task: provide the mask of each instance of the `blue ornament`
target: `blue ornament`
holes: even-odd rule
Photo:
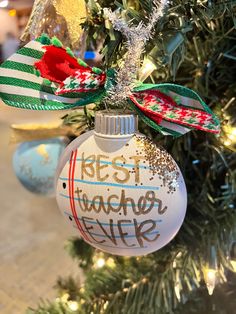
[[[54,139],[43,140],[37,141],[25,142],[19,145],[13,156],[13,167],[16,175],[19,180],[26,189],[33,193],[48,196],[54,196],[54,180],[58,163],[60,156],[64,150],[67,145],[65,139],[61,138],[52,138]]]

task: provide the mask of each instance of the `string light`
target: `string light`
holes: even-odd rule
[[[226,146],[230,146],[234,144],[236,144],[236,127],[232,127],[228,125],[224,125],[226,126],[223,126],[224,137],[223,138],[223,144]]]
[[[176,296],[179,302],[180,302],[181,298],[180,291],[180,283],[178,282],[177,281],[174,288]]]
[[[116,266],[115,261],[114,259],[110,257],[106,259],[103,253],[100,252],[94,256],[93,259],[94,264],[93,266],[95,269],[100,268],[104,268],[102,267],[106,266],[110,268],[114,268]]]
[[[77,311],[79,309],[79,305],[78,302],[74,301],[68,301],[68,303],[67,303],[70,310],[73,311]]]
[[[66,293],[62,295],[60,299],[61,302],[63,303],[67,303],[68,300],[70,296],[68,293]]]
[[[231,260],[230,262],[234,272],[236,272],[236,261],[235,260]]]
[[[61,303],[62,303],[68,306],[68,307],[72,312],[76,312],[79,308],[79,304],[78,302],[73,300],[69,300],[70,296],[68,293],[63,294],[61,297],[56,298],[56,302]],[[82,304],[85,302],[82,298],[80,301],[81,305]]]
[[[204,277],[206,285],[209,295],[212,295],[216,285],[217,281],[218,267],[217,263],[216,250],[214,246],[211,246],[210,249],[209,263],[207,267],[204,270]]]
[[[229,146],[233,143],[229,140],[225,140],[224,143],[225,146]]]
[[[106,310],[109,304],[109,303],[110,302],[106,301],[103,306],[103,309]]]
[[[105,263],[108,267],[113,268],[115,268],[116,265],[114,259],[112,258],[108,258],[108,259]]]
[[[236,271],[236,242],[233,242],[231,246],[230,253],[230,263],[232,267],[232,269],[235,273]]]
[[[236,97],[232,97],[224,107],[219,113],[220,116],[222,121],[222,132],[220,138],[220,140],[224,146],[233,151],[236,152],[236,121],[234,112],[233,108],[236,101]]]
[[[96,267],[94,268],[101,268],[105,266],[105,259],[103,258],[98,258],[97,261],[96,261],[94,266]]]
[[[217,271],[214,269],[206,269],[205,272],[205,279],[206,285],[209,295],[212,295],[216,285],[216,281],[217,277],[216,275]]]
[[[180,302],[181,298],[181,293],[180,295],[181,290],[180,277],[180,272],[178,268],[176,271],[175,282],[175,286],[174,288],[175,294],[179,302]]]
[[[146,58],[145,58],[142,66],[139,72],[139,80],[142,82],[146,80],[146,78],[148,78],[156,68],[156,66],[150,59]]]

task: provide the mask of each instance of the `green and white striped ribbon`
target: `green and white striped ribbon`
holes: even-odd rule
[[[54,110],[69,109],[75,106],[76,101],[79,100],[78,94],[71,95],[58,96],[54,94],[56,87],[53,83],[49,86],[47,85],[42,77],[36,77],[35,72],[34,63],[41,59],[44,53],[43,45],[40,42],[32,41],[20,49],[0,66],[0,96],[7,105],[25,109],[38,110]]]

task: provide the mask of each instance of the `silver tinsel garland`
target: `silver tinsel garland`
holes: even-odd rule
[[[127,53],[126,53],[121,65],[117,72],[116,77],[116,85],[108,91],[108,96],[105,102],[115,105],[120,106],[128,98],[132,91],[135,86],[136,79],[139,68],[141,55],[147,42],[153,35],[153,28],[160,17],[161,18],[163,16],[164,10],[168,3],[168,0],[153,0],[153,6],[154,4],[153,12],[150,17],[147,25],[141,22],[136,26],[130,25],[124,20],[116,15],[117,14],[107,9],[106,14],[113,25],[114,29],[121,32],[126,38]]]

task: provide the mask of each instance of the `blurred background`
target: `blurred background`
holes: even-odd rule
[[[11,131],[11,125],[17,123],[45,123],[58,120],[62,113],[40,112],[35,112],[12,108],[4,105],[0,100],[0,194],[1,203],[0,244],[0,313],[9,314],[15,314],[24,313],[28,306],[34,306],[38,304],[40,298],[50,299],[56,295],[53,288],[59,276],[68,275],[78,276],[78,267],[64,249],[64,243],[71,234],[60,213],[53,198],[38,196],[27,191],[16,178],[12,165],[12,155],[17,148],[17,144],[10,143]],[[20,43],[19,39],[28,21],[32,8],[33,0],[0,0],[0,63],[16,51]]]
[[[140,128],[169,151],[184,170],[188,192],[189,204],[184,226],[176,239],[162,250],[162,254],[149,255],[139,259],[111,259],[79,241],[71,241],[71,252],[75,262],[64,248],[71,233],[58,209],[52,194],[52,185],[59,156],[65,147],[64,138],[41,141],[33,137],[38,134],[46,140],[49,135],[78,136],[86,127],[86,122],[91,122],[93,108],[87,108],[86,114],[77,112],[30,111],[6,106],[0,101],[0,194],[1,198],[0,249],[0,314],[23,314],[28,307],[37,307],[40,299],[53,300],[52,309],[33,313],[59,313],[54,310],[61,301],[68,310],[62,313],[80,310],[84,313],[98,313],[97,303],[102,308],[116,309],[115,313],[119,313],[123,305],[125,314],[131,309],[130,313],[169,313],[228,314],[235,313],[236,236],[235,231],[235,155],[231,152],[236,152],[235,79],[235,8],[235,1],[206,1],[172,0],[172,5],[156,28],[154,37],[146,47],[139,75],[141,81],[156,82],[176,82],[197,91],[217,114],[222,122],[222,134],[218,137],[192,132],[185,137],[173,141],[156,134],[143,123]],[[115,30],[101,7],[120,8],[128,20],[146,21],[146,14],[152,12],[152,0],[105,0],[87,1],[87,11],[83,0],[0,0],[0,64],[27,42],[45,32],[51,37],[57,37],[90,65],[100,66],[101,56],[98,52],[102,48],[105,64],[109,67],[119,65],[124,54],[124,38]],[[70,275],[76,281],[59,282],[59,291],[53,289],[59,276],[67,279]],[[78,263],[85,270],[86,278],[78,268]],[[87,290],[80,286],[81,279],[87,286]],[[84,22],[85,35],[81,28],[80,22]],[[209,297],[216,287],[213,297]],[[153,297],[157,291],[158,299]],[[148,305],[153,311],[148,311]],[[153,288],[145,290],[147,286]]]

